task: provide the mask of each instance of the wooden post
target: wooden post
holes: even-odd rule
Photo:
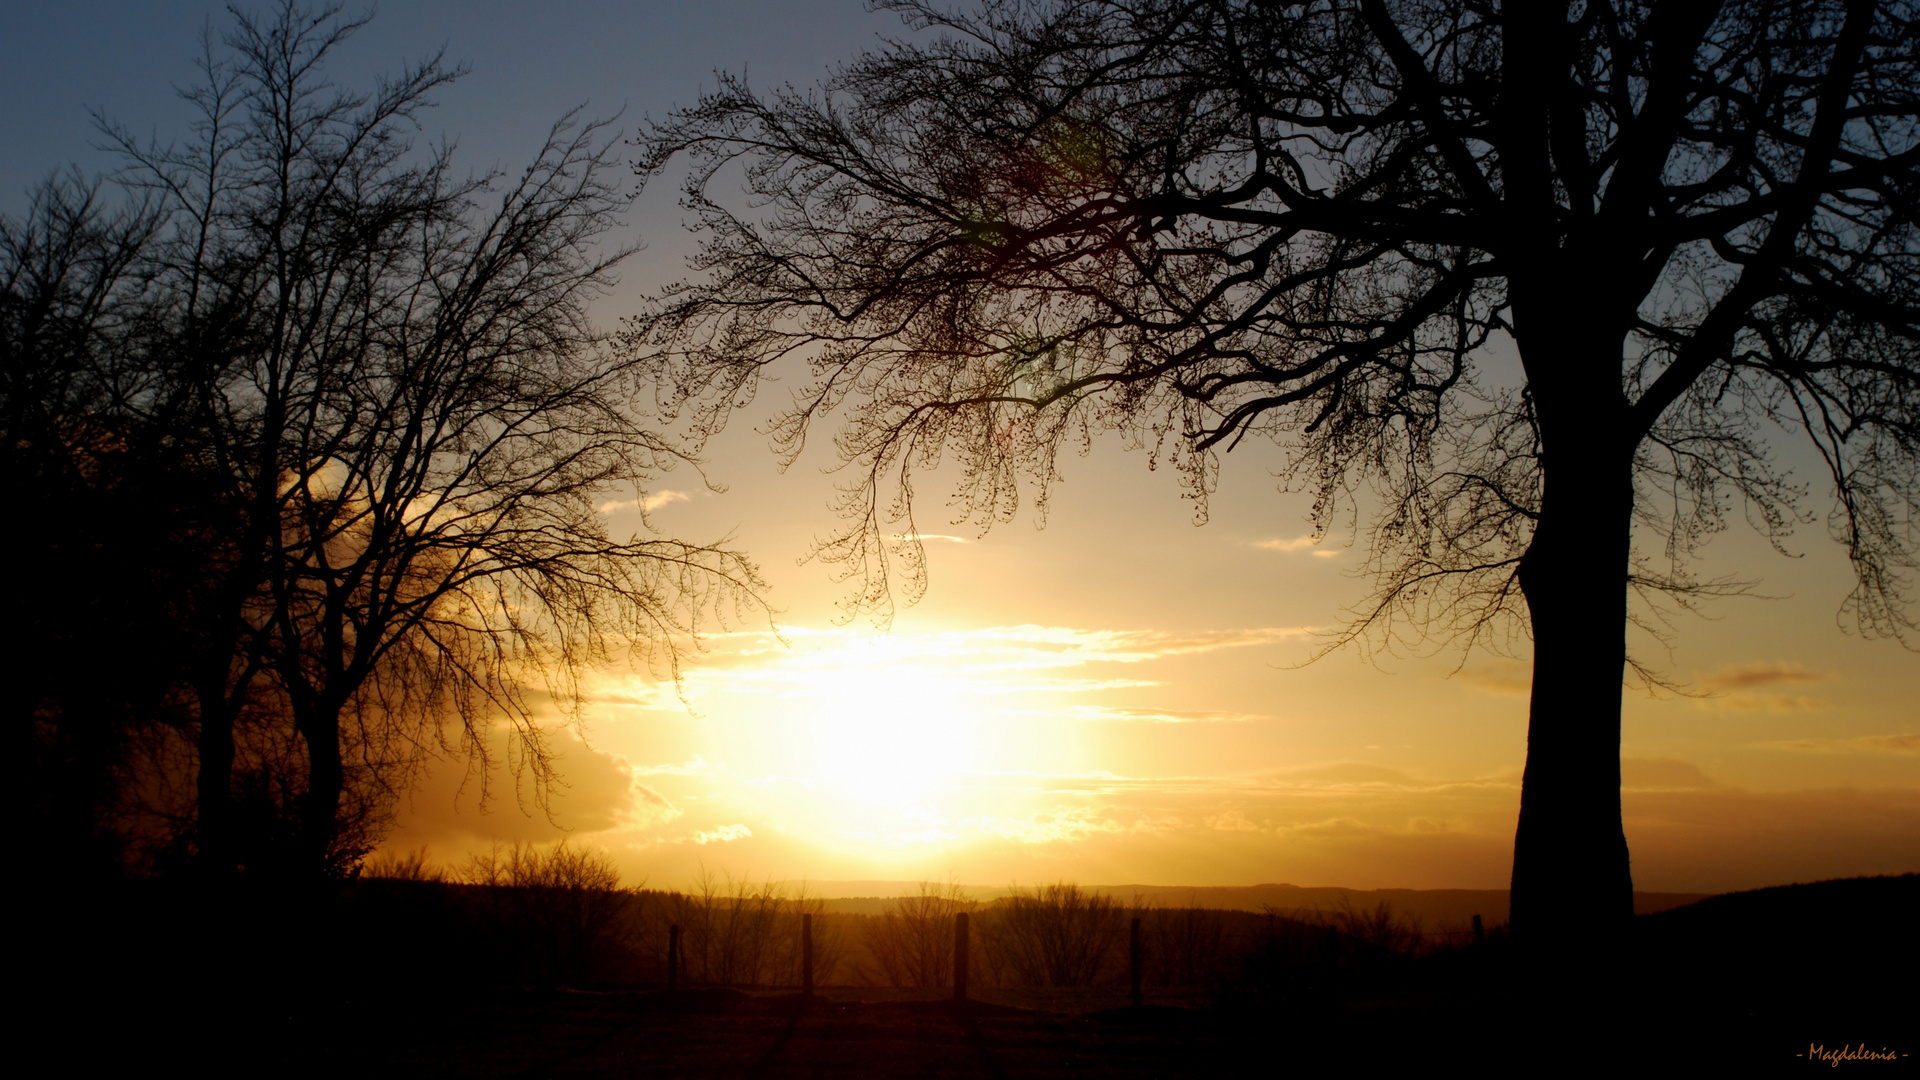
[[[1474,943],[1477,946],[1484,944],[1485,936],[1483,923],[1481,915],[1477,914],[1472,916],[1472,927]]]
[[[953,988],[955,1002],[967,1001],[968,993],[969,917],[966,912],[958,912],[955,917]]]
[[[801,927],[803,976],[802,987],[804,997],[811,998],[814,992],[812,914],[803,914]]]
[[[1141,918],[1135,917],[1131,920],[1130,935],[1130,970],[1131,1000],[1133,1008],[1138,1009],[1143,1005],[1142,991],[1143,979],[1143,950],[1141,934]]]
[[[668,992],[676,990],[680,960],[681,928],[678,924],[670,925],[666,983]]]
[[[1323,992],[1336,1000],[1341,994],[1341,978],[1339,966],[1340,952],[1340,935],[1337,927],[1328,926],[1325,944],[1325,979]]]

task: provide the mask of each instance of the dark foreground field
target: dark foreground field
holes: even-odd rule
[[[387,1075],[442,1076],[930,1077],[1136,1077],[1211,1075],[1223,1058],[1222,1028],[1208,1011],[1149,1007],[1137,1018],[1122,1012],[1078,1012],[1114,996],[1093,991],[1055,996],[1040,1008],[1004,1004],[1010,994],[992,993],[963,1005],[879,989],[828,989],[809,1002],[796,994],[755,994],[704,988],[670,998],[660,993],[499,993],[475,1000],[471,1011],[442,1030],[386,1049],[376,1064]]]
[[[1606,986],[1578,975],[1565,958],[1525,958],[1503,940],[1434,955],[1387,972],[1296,970],[1291,983],[1148,991],[1146,1008],[1130,1009],[1124,989],[978,990],[964,1006],[945,1000],[950,992],[831,987],[808,1000],[795,993],[700,987],[669,993],[658,988],[544,989],[437,980],[401,951],[346,978],[301,982],[298,971],[252,986],[142,978],[108,986],[79,977],[34,1000],[28,1028],[62,1071],[175,1065],[211,1074],[448,1077],[1176,1077],[1333,1070],[1361,1072],[1444,1064],[1476,1074],[1551,1073],[1595,1067],[1663,1073],[1684,1065],[1766,1072],[1835,1066],[1818,1053],[1854,1052],[1846,1067],[1911,1074],[1918,1049],[1915,912],[1920,910],[1920,878],[1908,875],[1796,886],[1726,896],[1640,919]],[[1857,1058],[1860,1050],[1898,1054],[1892,1062]]]
[[[1572,1068],[1664,1073],[1678,1066],[1737,1070],[1740,1075],[1832,1066],[1816,1050],[1890,1050],[1902,1059],[1847,1063],[1911,1075],[1916,1029],[1911,949],[1887,977],[1847,984],[1786,964],[1779,979],[1751,977],[1762,964],[1682,973],[1664,964],[1611,1001],[1577,1001],[1560,992],[1529,996],[1522,988],[1474,986],[1476,973],[1455,969],[1463,986],[1359,990],[1335,1000],[1183,999],[1149,994],[1145,1009],[1126,1008],[1124,995],[1109,991],[985,992],[963,1005],[870,989],[828,989],[809,1002],[798,995],[701,989],[670,997],[663,993],[489,991],[366,1054],[338,1064],[371,1074],[420,1077],[1026,1077],[1147,1078],[1344,1071],[1373,1076],[1378,1070],[1447,1065],[1476,1074],[1555,1073]]]

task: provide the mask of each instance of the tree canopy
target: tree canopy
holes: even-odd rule
[[[910,519],[916,474],[951,459],[963,469],[959,511],[984,528],[1013,514],[1026,478],[1044,495],[1060,452],[1115,430],[1177,465],[1203,501],[1222,453],[1250,438],[1278,442],[1323,531],[1366,485],[1378,495],[1365,538],[1377,587],[1353,634],[1483,637],[1511,627],[1531,640],[1535,684],[1514,880],[1515,926],[1571,935],[1630,915],[1630,874],[1619,806],[1619,698],[1631,588],[1686,599],[1716,588],[1688,571],[1698,546],[1740,514],[1773,540],[1822,518],[1857,572],[1844,612],[1860,631],[1918,645],[1910,584],[1920,560],[1920,238],[1919,39],[1911,3],[1862,0],[1517,3],[1465,0],[991,2],[964,12],[903,0],[891,4],[920,32],[851,61],[817,89],[757,91],[737,77],[649,128],[636,169],[645,177],[689,160],[685,199],[705,237],[696,272],[633,328],[704,432],[722,426],[772,366],[791,359],[812,371],[776,429],[776,450],[790,457],[823,421],[852,471],[847,526],[823,548],[866,585],[856,602],[885,608],[898,566],[915,589],[923,566]],[[1776,459],[1776,437],[1803,437],[1825,465],[1829,511]]]
[[[149,142],[102,118],[99,126],[124,165],[108,184],[51,179],[21,220],[0,222],[0,307],[6,355],[0,466],[14,512],[49,521],[45,533],[9,538],[9,562],[47,567],[30,600],[44,666],[14,690],[14,730],[47,758],[48,791],[88,787],[54,775],[69,746],[98,744],[75,767],[169,823],[161,836],[201,870],[346,874],[365,854],[424,759],[445,752],[485,767],[504,747],[543,799],[551,774],[543,704],[574,701],[585,668],[626,649],[672,668],[688,632],[761,587],[753,564],[726,545],[610,533],[598,505],[692,459],[635,408],[637,374],[587,316],[632,248],[611,240],[626,199],[615,180],[618,140],[604,125],[563,116],[523,171],[460,176],[446,147],[413,144],[416,113],[460,73],[433,57],[363,92],[328,83],[327,62],[365,20],[286,6],[270,19],[238,14],[225,37],[208,41],[197,84],[183,91],[196,119],[182,142]],[[138,612],[131,649],[147,658],[109,711],[80,692],[121,607]],[[113,809],[83,797],[70,811],[128,831]],[[192,776],[190,806],[170,796],[180,773]]]

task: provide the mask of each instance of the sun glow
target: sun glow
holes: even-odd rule
[[[811,714],[804,725],[813,775],[853,800],[898,809],[927,807],[959,775],[978,767],[978,725],[959,700],[963,690],[935,671],[907,669],[863,670],[855,668],[835,673],[813,695]]]
[[[1143,814],[1122,805],[1139,782],[1128,777],[1162,768],[1164,761],[1126,758],[1126,740],[1145,730],[1179,725],[1184,746],[1201,726],[1238,728],[1262,718],[1222,709],[1157,707],[1126,695],[1163,686],[1145,667],[1172,660],[1288,642],[1301,635],[1288,627],[1187,633],[1020,625],[875,633],[785,626],[779,635],[746,631],[718,637],[703,662],[689,667],[679,692],[637,681],[605,689],[602,745],[638,764],[636,780],[660,808],[632,838],[638,849],[660,851],[691,844],[718,861],[776,848],[812,851],[810,858],[861,860],[898,868],[902,859],[952,860],[983,849],[1033,848],[1147,827],[1167,813]]]

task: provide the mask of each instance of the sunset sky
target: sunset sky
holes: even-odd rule
[[[823,438],[782,475],[757,428],[785,399],[777,383],[707,451],[706,480],[689,468],[663,476],[650,492],[609,492],[604,510],[615,533],[640,530],[639,499],[660,533],[703,542],[729,536],[764,568],[774,613],[715,630],[684,666],[681,686],[626,668],[595,675],[580,727],[556,733],[565,783],[546,814],[502,771],[482,813],[479,779],[443,764],[407,804],[390,847],[425,846],[446,862],[493,841],[574,839],[613,851],[628,881],[683,886],[703,868],[739,877],[824,880],[936,878],[987,885],[1069,878],[1089,883],[1499,888],[1507,882],[1525,746],[1527,654],[1345,647],[1308,664],[1368,593],[1352,528],[1312,541],[1303,497],[1276,490],[1277,450],[1250,444],[1226,457],[1204,526],[1172,474],[1112,440],[1067,460],[1043,530],[1029,508],[988,532],[951,520],[941,483],[924,481],[916,526],[927,542],[931,587],[885,627],[840,617],[847,586],[805,556],[812,540],[836,528],[832,446]],[[1851,582],[1844,551],[1827,537],[1819,471],[1789,442],[1782,456],[1815,491],[1803,506],[1815,516],[1778,553],[1741,525],[1714,540],[1699,576],[1753,579],[1755,594],[1672,617],[1669,648],[1641,633],[1634,650],[1684,691],[1627,691],[1624,802],[1638,888],[1705,892],[1920,867],[1920,655],[1847,632],[1838,614]],[[426,137],[457,136],[459,159],[476,169],[528,159],[551,119],[581,101],[632,124],[694,98],[716,70],[745,71],[756,85],[813,83],[831,64],[904,29],[895,17],[840,1],[805,4],[389,4],[345,53],[336,78],[349,86],[441,48],[472,68],[428,119]],[[182,111],[166,87],[190,83],[197,36],[212,4],[76,3],[0,10],[1,208],[17,213],[26,187],[67,159],[99,170],[89,106],[137,129],[179,134]],[[670,176],[648,188],[628,220],[646,246],[597,313],[608,326],[681,269],[691,250]]]

